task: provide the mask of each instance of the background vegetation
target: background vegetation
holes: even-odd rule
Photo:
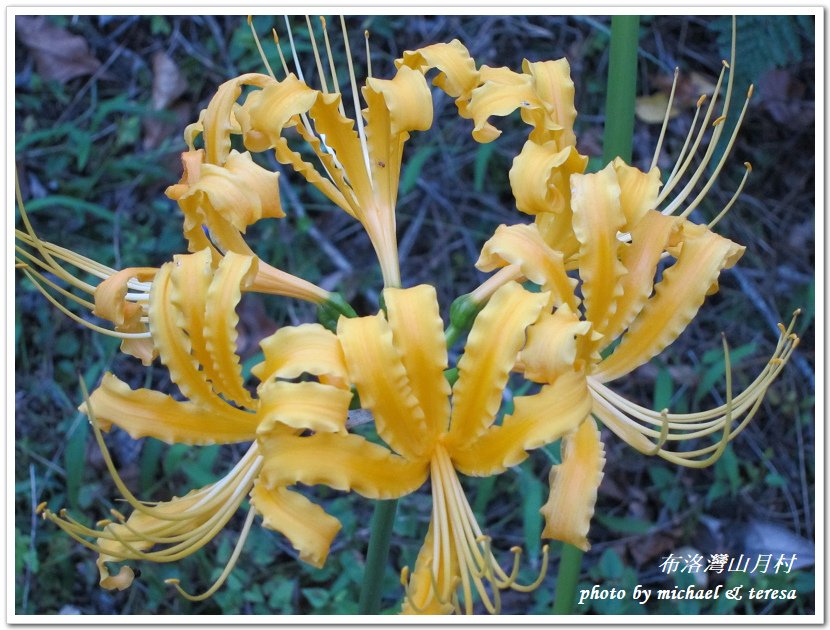
[[[758,85],[732,158],[696,220],[710,218],[735,189],[747,160],[756,167],[745,192],[717,231],[749,247],[738,268],[723,275],[720,293],[709,300],[691,327],[660,357],[625,380],[626,394],[643,403],[684,412],[721,403],[723,372],[719,332],[725,331],[732,346],[736,388],[762,369],[778,335],[774,325],[800,306],[802,346],[769,393],[756,419],[710,470],[684,470],[641,456],[608,434],[606,468],[581,579],[586,585],[666,587],[683,580],[660,573],[660,559],[670,553],[797,553],[796,570],[786,575],[710,574],[710,582],[799,589],[796,602],[654,602],[645,607],[599,601],[579,608],[579,613],[809,613],[813,612],[814,468],[814,25],[812,17],[739,17],[738,85]],[[17,167],[27,207],[41,236],[113,266],[159,265],[185,249],[177,207],[162,192],[180,178],[181,129],[195,119],[220,83],[241,72],[263,70],[243,17],[83,16],[17,20],[15,118]],[[257,526],[228,584],[210,600],[195,605],[179,598],[162,580],[177,575],[185,586],[207,585],[230,555],[242,517],[199,554],[173,565],[141,565],[142,577],[124,594],[99,589],[93,555],[32,513],[41,500],[95,520],[106,514],[116,493],[82,415],[77,414],[79,373],[93,386],[107,369],[134,385],[171,390],[167,372],[118,354],[116,344],[79,327],[49,306],[27,281],[16,278],[15,607],[22,614],[353,613],[356,608],[372,505],[358,496],[314,490],[344,525],[324,570],[300,565],[286,540]],[[450,99],[438,94],[434,129],[412,136],[402,177],[398,219],[403,281],[437,285],[443,308],[482,279],[472,266],[482,243],[499,223],[517,221],[506,174],[526,132],[513,120],[497,142],[479,147],[470,138],[471,122],[458,119]],[[357,67],[365,68],[361,32],[370,28],[374,75],[389,76],[403,50],[458,37],[480,63],[520,68],[522,59],[569,58],[576,87],[580,152],[600,156],[604,112],[609,18],[397,16],[348,19]],[[357,224],[285,173],[280,182],[288,219],[255,225],[249,241],[264,259],[329,288],[339,288],[362,314],[376,309],[380,277],[368,241]],[[667,94],[675,65],[683,72],[661,165],[665,173],[681,145],[702,86],[713,83],[729,45],[729,17],[643,17],[640,30],[639,95]],[[502,552],[517,543],[537,563],[548,469],[559,449],[549,449],[494,481],[463,480],[470,498]],[[107,438],[126,480],[142,497],[163,499],[215,480],[240,453],[237,447],[169,447],[153,440],[134,441],[117,429]],[[258,362],[258,340],[284,324],[312,319],[313,311],[291,300],[246,296],[241,307],[241,351],[247,367]],[[400,606],[396,570],[414,561],[429,515],[429,495],[417,494],[401,501],[383,606],[392,613]],[[535,594],[505,596],[505,613],[545,613],[550,610],[557,562]],[[637,120],[634,143],[635,164],[647,167],[660,126]],[[311,62],[305,27],[292,18],[301,58]],[[280,18],[257,17],[259,33],[285,28]]]

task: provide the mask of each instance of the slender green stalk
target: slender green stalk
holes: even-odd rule
[[[618,156],[629,162],[631,161],[637,74],[637,58],[639,34],[639,15],[617,15],[612,17],[611,39],[606,104],[606,119],[603,142],[603,164],[607,164]],[[573,614],[583,552],[572,545],[563,544],[553,610],[553,614]]]
[[[639,28],[639,15],[615,15],[612,19],[610,53],[606,105],[606,118],[603,141],[603,163],[607,163],[619,156],[627,161],[631,161],[631,153],[634,119],[637,71],[637,59]]]
[[[556,591],[553,609],[553,614],[573,614],[583,552],[579,549],[567,543],[563,543],[560,564],[558,573]]]
[[[366,561],[366,565],[362,587],[359,600],[358,610],[360,614],[378,614],[380,610],[380,605],[391,537],[397,509],[398,500],[383,500],[377,501],[371,523],[371,531]]]

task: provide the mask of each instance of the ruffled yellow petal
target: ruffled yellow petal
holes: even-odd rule
[[[216,379],[212,382],[218,392],[240,405],[251,408],[255,402],[243,385],[241,360],[236,351],[238,317],[236,307],[241,299],[242,289],[248,286],[256,272],[256,259],[228,251],[221,261],[208,289],[204,325],[204,335],[208,352],[211,358]]]
[[[541,143],[553,137],[560,148],[576,145],[576,139],[573,128],[577,113],[574,105],[575,87],[570,75],[570,67],[566,58],[539,62],[523,61],[523,71],[531,76],[536,95],[542,104],[542,108],[522,111],[523,117],[535,127],[531,135],[531,139]]]
[[[128,284],[133,279],[143,282],[152,280],[158,271],[156,268],[127,268],[116,273],[103,281],[96,287],[94,295],[95,307],[91,313],[115,324],[115,330],[119,332],[131,333],[146,332],[148,327],[140,321],[143,314],[140,304],[127,300]],[[123,339],[120,349],[125,353],[140,359],[144,365],[150,365],[156,356],[156,352],[151,339]]]
[[[383,315],[356,318],[341,318],[338,323],[338,337],[342,346],[351,381],[357,388],[362,407],[372,412],[378,433],[383,440],[396,452],[411,460],[420,460],[425,456],[434,436],[428,434],[424,414],[413,392],[403,361],[401,350],[395,344],[392,330]]]
[[[577,268],[576,262],[580,245],[573,231],[573,212],[569,206],[559,213],[547,212],[536,214],[535,223],[546,244],[553,249],[562,253],[567,270]]]
[[[447,429],[450,415],[450,387],[444,375],[448,360],[445,338],[435,289],[427,284],[407,289],[386,288],[383,294],[395,346],[399,349],[411,389],[424,414],[426,425],[425,442],[429,442]]]
[[[180,312],[176,305],[182,303],[176,292],[187,286],[186,278],[174,285],[172,281],[172,274],[182,272],[175,262],[170,262],[161,267],[152,285],[149,302],[149,326],[154,343],[162,362],[168,368],[171,379],[179,388],[184,396],[206,410],[213,410],[221,413],[228,405],[217,396],[207,379],[206,373],[199,369],[199,362],[191,354],[191,341],[180,325]]]
[[[237,131],[232,116],[235,104],[241,93],[242,86],[247,85],[263,87],[274,83],[274,79],[262,74],[248,73],[235,78],[221,85],[206,109],[203,122],[203,135],[207,164],[223,165],[231,149],[230,133]]]
[[[540,107],[539,103],[533,88],[531,76],[517,73],[504,69],[496,74],[485,74],[485,67],[481,69],[483,84],[473,90],[469,105],[469,111],[472,116],[475,125],[472,134],[477,142],[486,143],[494,140],[503,133],[487,122],[490,116],[506,116],[513,112],[520,107],[527,109]],[[488,80],[483,80],[486,75]]]
[[[574,235],[580,243],[579,258],[579,273],[582,280],[582,288],[585,304],[585,318],[591,321],[595,331],[603,333],[608,317],[614,313],[616,299],[622,291],[619,281],[626,271],[618,259],[619,242],[617,235],[624,225],[625,218],[620,208],[620,190],[613,167],[609,165],[598,173],[586,175],[573,175],[571,180]]]
[[[526,459],[529,451],[553,442],[576,428],[590,413],[592,402],[584,373],[571,371],[560,376],[550,385],[544,386],[538,394],[515,398],[515,411],[505,418],[501,426],[492,426],[474,442],[449,450],[455,468],[465,474],[475,476],[488,476],[500,473]]]
[[[702,226],[684,223],[682,247],[676,263],[664,271],[662,279],[655,287],[655,294],[646,304],[632,324],[615,351],[599,365],[595,377],[602,382],[610,381],[627,373],[651,359],[676,339],[694,317],[710,290],[715,287],[720,272],[734,265],[746,249]]]
[[[556,140],[539,144],[529,139],[514,160],[509,175],[511,185],[517,208],[523,212],[536,215],[547,212],[561,213],[569,208],[571,196],[570,185],[570,175],[583,173],[589,159],[579,154],[571,144],[560,149]]]
[[[453,406],[449,432],[446,443],[448,447],[459,448],[478,438],[494,421],[499,408],[503,390],[507,382],[508,376],[525,341],[525,329],[537,319],[548,298],[546,294],[528,292],[515,282],[510,282],[499,289],[477,317],[469,334],[464,354],[458,363],[459,376],[453,388]]]
[[[616,309],[606,325],[604,345],[609,344],[627,328],[642,308],[651,294],[657,266],[662,254],[669,244],[680,223],[677,218],[664,215],[656,211],[648,211],[631,231],[631,244],[622,251],[621,261],[627,272],[620,280],[622,294],[617,298]]]
[[[240,154],[232,150],[223,166],[204,164],[199,168],[199,179],[184,192],[176,189],[172,194],[168,188],[168,195],[174,194],[185,216],[184,232],[189,241],[191,250],[203,249],[204,235],[200,234],[203,225],[208,227],[213,238],[223,249],[251,255],[252,251],[245,243],[240,234],[245,232],[248,226],[264,218],[279,218],[284,216],[279,202],[278,175],[255,164],[249,153]]]
[[[424,74],[433,68],[440,71],[432,82],[450,97],[455,98],[460,115],[466,118],[470,117],[467,104],[473,89],[479,85],[479,73],[476,69],[475,62],[470,55],[468,50],[459,40],[455,39],[448,43],[440,43],[431,45],[412,51],[405,51],[402,59],[396,60],[395,65],[399,68],[404,65],[417,70]]]
[[[617,157],[612,162],[620,188],[620,205],[626,220],[624,231],[631,231],[648,211],[656,209],[659,190],[662,184],[658,167],[652,168],[648,173],[644,173],[635,167],[627,165],[621,158]]]
[[[323,508],[313,503],[301,494],[282,487],[271,489],[257,480],[251,493],[251,500],[255,508],[263,516],[263,525],[267,528],[277,531],[286,536],[297,551],[301,560],[319,569],[324,566],[331,543],[341,527],[339,520],[326,513]]]
[[[565,305],[556,310],[553,314],[543,313],[537,322],[528,328],[527,342],[519,357],[519,363],[526,379],[539,383],[552,383],[562,374],[576,369],[581,370],[586,367],[586,357],[577,357],[580,346],[577,341],[577,336],[581,337],[587,335],[591,328],[590,322],[581,321],[578,314]]]
[[[101,386],[90,395],[90,405],[101,428],[108,431],[113,423],[124,430],[133,438],[152,437],[171,444],[176,443],[199,445],[234,443],[253,440],[256,436],[257,417],[253,414],[242,411],[224,403],[220,407],[207,410],[193,403],[177,401],[170,397],[154,390],[144,389],[133,390],[112,374],[108,373],[103,376]],[[79,408],[86,413],[86,404]]]
[[[252,374],[264,383],[270,379],[294,379],[305,373],[320,377],[321,381],[344,388],[348,388],[348,376],[340,343],[334,333],[315,323],[282,328],[260,342],[264,355],[264,361],[252,368]]]
[[[317,101],[320,93],[298,80],[292,73],[283,80],[269,85],[263,89],[251,93],[239,109],[237,114],[244,138],[245,147],[252,151],[260,152],[273,147],[277,160],[282,164],[290,166],[337,205],[348,212],[352,212],[349,201],[342,191],[347,188],[339,168],[335,166],[331,156],[322,151],[319,139],[301,126],[300,116],[307,113]],[[282,134],[284,128],[296,126],[301,135],[324,162],[328,171],[339,185],[337,186],[318,172],[311,163],[305,161],[299,153],[291,150]],[[329,95],[322,104],[323,112],[327,108],[336,111],[340,95]]]
[[[299,430],[308,429],[317,432],[344,432],[352,395],[349,390],[314,382],[305,382],[295,383],[268,379],[258,390],[259,401],[258,414],[260,421],[257,432],[261,434],[271,431],[276,424],[283,424]]]
[[[543,290],[550,292],[550,305],[558,306],[566,303],[575,311],[579,301],[574,292],[577,281],[567,276],[561,253],[550,248],[544,241],[535,225],[518,224],[510,226],[500,225],[483,247],[475,267],[486,273],[509,265],[517,265],[525,278],[541,286]]]
[[[276,447],[263,447],[265,459],[260,478],[270,487],[280,487],[300,482],[307,485],[322,484],[341,491],[354,491],[370,499],[392,499],[411,493],[423,484],[428,474],[428,462],[413,462],[393,454],[385,447],[372,443],[357,435],[336,433],[320,433],[305,437],[289,436],[273,442]]]
[[[213,364],[205,336],[205,319],[208,300],[208,290],[215,273],[213,262],[213,252],[207,248],[193,254],[174,256],[175,265],[171,274],[174,302],[171,307],[178,309],[179,325],[186,331],[190,349],[195,359],[201,366],[206,376],[214,385],[220,381]]]
[[[605,460],[604,449],[599,432],[593,419],[587,418],[576,430],[562,440],[562,463],[552,467],[550,474],[550,493],[548,501],[541,509],[546,524],[541,536],[566,542],[583,550],[588,550],[590,546],[587,536],[597,497],[597,490],[602,479]]]
[[[411,131],[428,129],[432,126],[433,109],[431,93],[422,74],[406,66],[401,66],[393,80],[368,79],[362,92],[368,108],[364,112],[367,123],[365,130],[373,179],[374,193],[379,209],[394,215],[401,164],[403,146]]]

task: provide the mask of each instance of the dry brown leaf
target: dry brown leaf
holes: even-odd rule
[[[26,47],[30,49],[34,57],[37,71],[43,78],[65,83],[76,77],[94,74],[101,67],[101,62],[90,53],[88,44],[83,37],[71,34],[65,30],[49,23],[44,16],[17,16],[15,26],[17,35]]]
[[[146,150],[158,147],[164,139],[171,134],[186,121],[190,111],[190,107],[170,107],[183,95],[187,88],[187,83],[175,62],[165,52],[157,52],[153,57],[153,71],[152,104],[154,111],[159,111],[171,108],[176,115],[176,122],[174,123],[151,117],[144,120],[144,128],[143,145]]]
[[[181,96],[187,90],[187,84],[176,63],[165,52],[157,52],[153,57],[153,75],[152,100],[153,108],[157,111],[167,108]]]

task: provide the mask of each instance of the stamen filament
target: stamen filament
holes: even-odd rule
[[[275,75],[265,54],[260,41],[253,24],[253,19],[252,15],[248,15],[247,20],[249,26],[256,46],[260,55],[262,61],[266,68],[268,73],[272,79],[276,79]]]
[[[305,17],[310,40],[321,85],[323,93],[328,95],[328,88],[325,74],[323,70],[321,60],[316,42],[316,38],[313,29],[310,18],[307,14]]]
[[[675,67],[673,81],[663,121],[655,150],[649,170],[650,170],[656,167],[662,147],[663,142],[667,128],[673,102],[679,74],[679,68]]]
[[[354,70],[347,29],[344,18],[341,14],[340,18],[343,35],[352,93],[355,112],[355,117],[358,127],[358,134],[360,139],[365,165],[367,175],[370,185],[374,188],[373,178],[363,120],[359,101],[357,85]]]
[[[252,505],[249,510],[238,541],[231,556],[228,561],[222,573],[208,590],[201,594],[196,596],[190,594],[180,587],[178,580],[167,580],[166,582],[174,585],[180,595],[191,601],[202,601],[212,596],[224,583],[234,568],[244,546],[256,513],[255,509]]]

